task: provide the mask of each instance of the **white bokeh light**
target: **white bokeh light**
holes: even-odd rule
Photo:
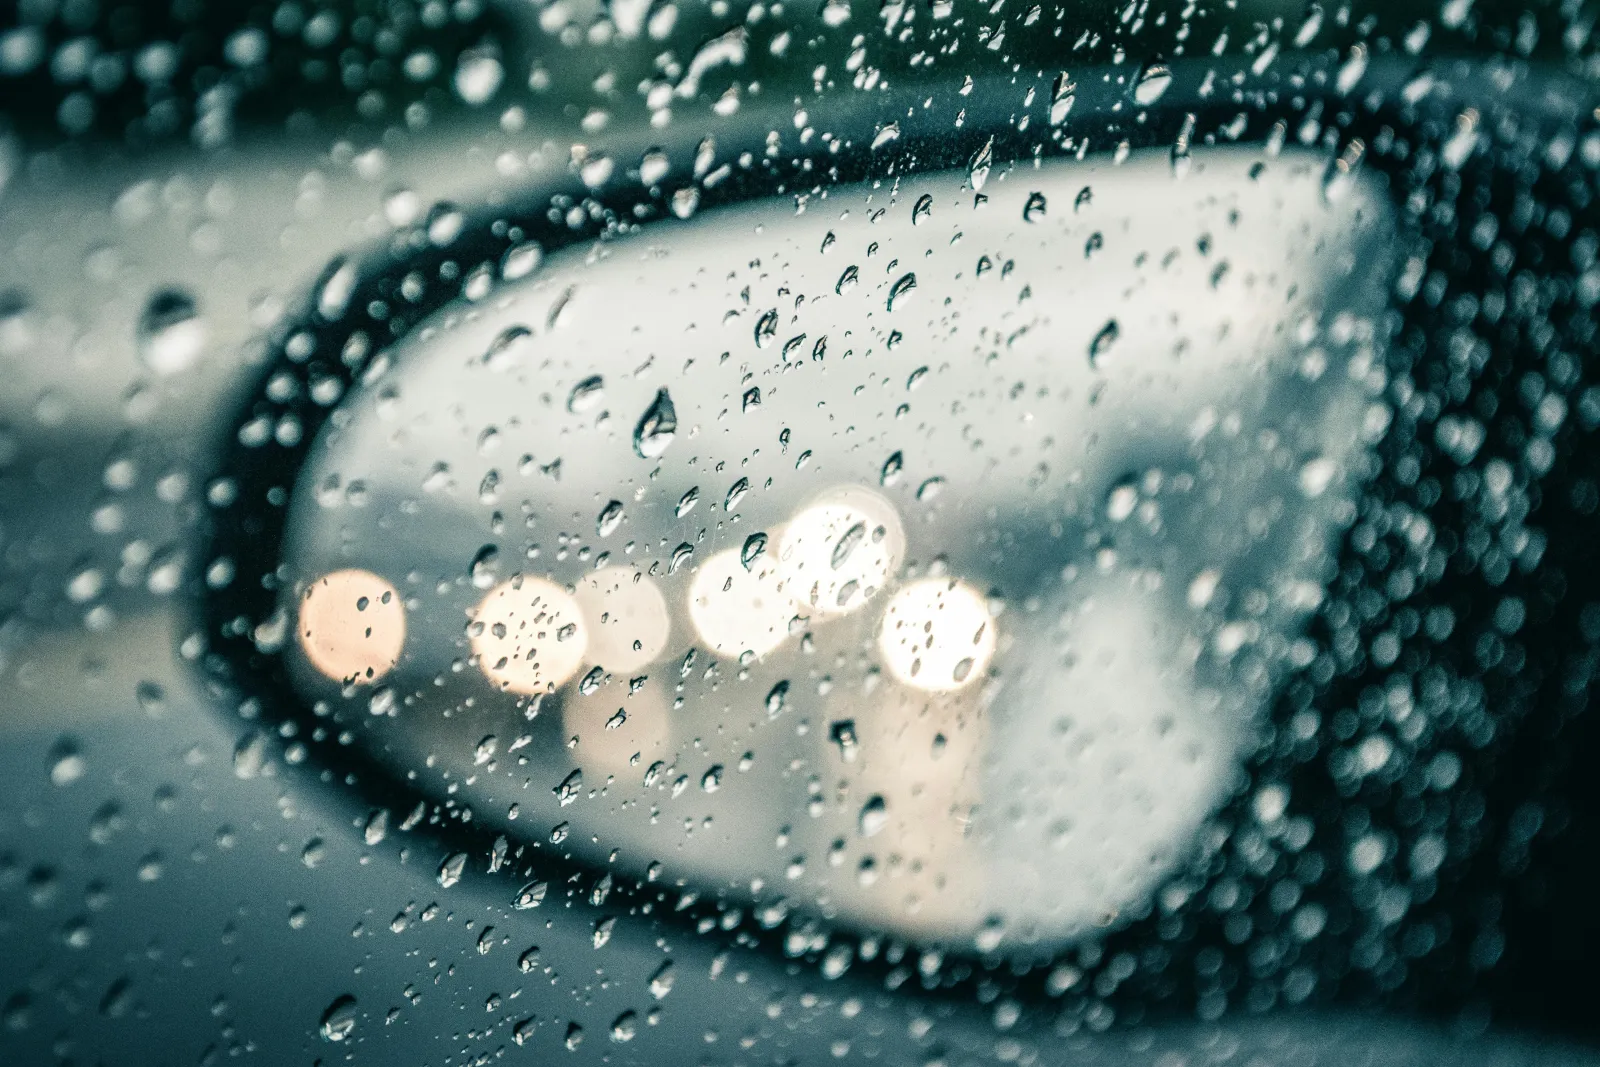
[[[899,517],[892,505],[877,493],[860,486],[845,486],[830,491],[800,511],[787,525],[779,550],[780,569],[785,586],[796,602],[821,615],[836,615],[856,611],[884,587],[904,555],[905,537]]]
[[[982,677],[996,646],[995,625],[982,595],[970,585],[955,579],[932,578],[914,582],[899,590],[890,600],[879,633],[879,649],[887,669],[900,683],[932,692],[951,692],[971,684]]]
[[[729,549],[712,556],[694,572],[689,591],[689,615],[702,641],[715,653],[737,656],[747,651],[761,657],[777,648],[788,635],[790,621],[795,615],[794,605],[786,591],[777,562],[769,551],[756,558],[748,569],[741,561],[739,549]]]
[[[671,633],[671,619],[666,602],[657,584],[641,571],[629,566],[606,566],[587,575],[576,584],[575,596],[588,625],[588,660],[612,672],[631,672],[648,665],[663,653]]]
[[[550,693],[570,679],[583,663],[588,645],[588,629],[577,600],[563,588],[544,578],[516,576],[490,590],[473,611],[469,633],[482,672],[501,689],[525,695]]]
[[[300,647],[309,663],[324,676],[343,683],[370,684],[385,676],[398,661],[406,636],[407,625],[400,595],[393,585],[374,573],[359,569],[346,569],[329,573],[309,584],[300,602],[296,629]]]

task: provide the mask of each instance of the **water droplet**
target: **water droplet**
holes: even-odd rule
[[[460,55],[453,80],[454,88],[462,100],[472,107],[486,103],[497,91],[504,79],[504,69],[498,57],[493,52],[486,50],[466,50]]]
[[[662,1000],[671,992],[676,978],[675,967],[671,959],[662,963],[652,975],[649,980],[648,985],[652,997],[657,1000]]]
[[[1092,258],[1094,254],[1102,249],[1104,243],[1104,239],[1103,235],[1100,231],[1096,231],[1089,236],[1085,243],[1084,255],[1086,259]]]
[[[582,792],[583,782],[581,769],[575,769],[566,776],[552,791],[557,797],[562,806],[568,805],[575,801]]]
[[[606,537],[613,533],[621,523],[624,517],[624,503],[613,499],[607,503],[597,517],[596,524],[596,530],[599,537]]]
[[[829,948],[821,963],[821,972],[826,979],[834,980],[842,976],[848,969],[853,960],[854,952],[852,946],[847,943],[837,943]]]
[[[532,331],[525,326],[515,325],[503,330],[493,339],[480,360],[489,370],[499,373],[503,373],[519,365],[531,350],[533,339]]]
[[[233,766],[236,777],[247,780],[258,777],[266,767],[268,752],[268,738],[260,731],[252,731],[243,737],[236,745],[233,756]]]
[[[465,852],[459,852],[448,855],[441,863],[436,874],[437,882],[441,887],[448,888],[457,884],[462,876],[468,856]]]
[[[77,742],[70,738],[62,738],[51,750],[49,775],[53,784],[59,787],[67,786],[81,779],[86,772],[87,766]]]
[[[482,766],[492,760],[498,748],[498,738],[493,734],[488,734],[480,740],[474,750],[474,766]]]
[[[512,906],[515,910],[528,910],[538,907],[543,901],[548,891],[548,883],[540,880],[535,880],[527,883],[521,888],[513,899]],[[536,955],[536,949],[524,954],[524,960],[531,953]]]
[[[341,995],[332,1002],[322,1015],[319,1028],[322,1039],[331,1042],[341,1042],[349,1038],[354,1029],[357,1018],[357,1000],[351,995]]]
[[[986,182],[993,164],[993,138],[991,137],[971,158],[969,165],[969,180],[974,191],[981,191]]]
[[[572,387],[567,400],[567,410],[572,413],[582,413],[595,408],[604,398],[604,381],[601,375],[592,375],[581,380]]]
[[[605,671],[603,667],[595,666],[581,679],[578,687],[581,694],[586,695],[591,695],[599,689],[605,678]]]
[[[1139,495],[1135,475],[1128,475],[1113,486],[1108,493],[1106,504],[1107,518],[1113,522],[1122,522],[1131,516],[1137,504]]]
[[[898,279],[891,287],[886,304],[886,310],[891,312],[895,310],[896,304],[908,298],[908,294],[917,288],[917,280],[914,272],[907,272]]]
[[[577,1022],[573,1022],[568,1025],[564,1041],[566,1049],[575,1050],[581,1045],[584,1035],[583,1028]]]
[[[857,265],[850,265],[844,269],[835,285],[835,291],[837,295],[843,295],[855,287],[859,279],[859,270]]]
[[[1135,102],[1142,106],[1150,106],[1159,101],[1171,84],[1173,77],[1169,68],[1165,64],[1153,63],[1146,66],[1137,77],[1132,91]]]
[[[646,152],[642,158],[639,170],[641,183],[647,187],[657,184],[670,171],[670,161],[665,152],[659,149],[653,149]]]
[[[514,246],[507,250],[501,260],[500,273],[503,280],[510,281],[517,280],[531,274],[539,265],[542,260],[543,248],[536,242],[525,242]]]
[[[1120,329],[1116,320],[1108,320],[1092,340],[1088,350],[1089,363],[1091,367],[1097,367],[1098,361],[1114,344],[1119,339]]]
[[[1075,102],[1076,85],[1071,80],[1067,73],[1063,72],[1056,77],[1052,85],[1049,123],[1053,126],[1061,125],[1067,118]]]
[[[885,460],[880,470],[880,484],[885,487],[893,486],[898,480],[904,465],[903,452],[896,451]]]
[[[876,150],[890,143],[899,139],[901,132],[898,122],[892,121],[877,129],[871,142],[871,149]]]
[[[831,28],[840,26],[851,17],[851,5],[849,0],[825,0],[820,9],[820,17],[824,24]]]
[[[743,393],[741,403],[741,411],[747,411],[754,407],[760,406],[761,402],[761,393],[759,387],[752,387]]]
[[[725,497],[724,506],[724,511],[731,513],[737,506],[750,489],[750,484],[747,478],[741,477],[730,487]]]
[[[301,858],[303,865],[313,869],[319,866],[326,859],[327,851],[324,840],[319,837],[312,837],[302,849]]]
[[[1191,142],[1196,122],[1195,113],[1187,113],[1172,146],[1170,154],[1170,165],[1174,178],[1180,180],[1188,174],[1192,166]]]
[[[846,762],[853,762],[856,758],[858,750],[858,739],[854,719],[835,721],[830,727],[830,739],[839,749],[841,758]]]
[[[153,293],[142,312],[138,325],[138,350],[145,364],[157,375],[166,376],[180,373],[192,367],[203,349],[206,338],[206,325],[199,315],[197,303],[190,294],[176,289],[167,289]]]
[[[758,531],[747,536],[741,549],[740,556],[741,562],[747,571],[752,568],[755,562],[766,551],[768,536],[765,532]]]
[[[672,442],[677,428],[676,410],[667,389],[661,387],[650,405],[641,417],[634,430],[633,441],[636,453],[642,458],[653,458],[661,455]]]
[[[867,532],[867,527],[865,521],[858,521],[843,534],[835,545],[830,558],[830,562],[832,570],[838,570],[847,562],[851,554],[865,539]]]
[[[1047,201],[1043,193],[1035,191],[1030,193],[1023,210],[1023,218],[1025,222],[1035,222],[1047,215]]]
[[[872,837],[881,831],[887,823],[888,817],[886,802],[881,795],[875,794],[865,802],[859,813],[858,820],[858,830],[863,837]]]
[[[623,1012],[613,1021],[610,1032],[611,1041],[618,1043],[624,1043],[632,1040],[636,1034],[637,1026],[637,1013],[631,1009]]]
[[[765,700],[765,706],[769,718],[775,718],[783,712],[787,705],[787,699],[791,684],[786,680],[780,680],[772,686]]]
[[[916,500],[925,502],[933,500],[942,492],[946,480],[941,476],[932,476],[921,483],[916,491]]]
[[[1091,205],[1093,201],[1093,194],[1092,187],[1086,185],[1077,193],[1074,202],[1074,214],[1078,213],[1084,208]]]
[[[357,272],[354,264],[343,258],[334,260],[327,269],[317,289],[317,311],[321,318],[330,322],[339,320],[348,308],[357,280]]]
[[[387,835],[390,816],[388,809],[376,809],[369,814],[363,826],[363,840],[369,846],[375,846],[383,841]]]
[[[512,1034],[514,1042],[520,1046],[525,1044],[533,1038],[538,1023],[532,1016],[517,1022],[514,1027]]]
[[[713,793],[720,790],[724,768],[722,764],[715,764],[703,774],[700,783],[702,790],[707,793]]]
[[[427,218],[426,231],[429,240],[435,247],[444,247],[453,242],[459,235],[465,223],[465,217],[455,205],[447,202],[440,202],[431,209]]]
[[[758,348],[765,348],[773,340],[779,324],[779,314],[775,308],[764,313],[758,320],[753,330],[755,343]]]
[[[499,549],[497,545],[485,544],[476,553],[470,564],[468,573],[473,587],[479,589],[489,589],[496,584],[498,577]]]

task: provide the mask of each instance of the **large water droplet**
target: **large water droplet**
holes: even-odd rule
[[[197,303],[190,294],[176,289],[165,289],[151,296],[141,315],[138,326],[138,350],[145,364],[156,374],[164,376],[176,374],[189,369],[199,357],[206,339],[206,323],[200,318]]]
[[[319,1028],[320,1034],[324,1040],[332,1042],[341,1042],[347,1039],[353,1031],[357,1020],[357,1001],[352,995],[341,995],[332,1002],[322,1015]]]
[[[740,553],[740,561],[747,570],[753,567],[756,560],[765,552],[768,541],[767,533],[758,531],[749,535],[745,540]]]
[[[1023,218],[1025,222],[1036,222],[1047,214],[1047,200],[1043,193],[1035,191],[1030,193],[1023,210]]]
[[[583,413],[596,407],[604,398],[604,379],[599,375],[593,375],[583,379],[574,385],[567,398],[567,407],[570,413]]]
[[[1153,63],[1146,66],[1137,77],[1133,89],[1133,95],[1135,102],[1142,106],[1150,106],[1159,101],[1171,84],[1173,77],[1169,68],[1165,64]]]
[[[1117,321],[1113,319],[1108,321],[1095,336],[1092,340],[1088,352],[1088,356],[1091,367],[1098,367],[1098,361],[1114,344],[1119,339],[1120,331]]]
[[[897,303],[902,303],[917,286],[917,280],[914,272],[907,272],[898,279],[891,287],[886,303],[886,310],[892,312],[895,308]]]
[[[766,311],[759,319],[754,328],[754,339],[758,348],[765,348],[773,340],[779,324],[779,315],[776,309]]]
[[[867,800],[861,809],[858,818],[858,827],[860,834],[864,837],[874,836],[884,828],[888,820],[887,807],[884,797],[875,794]]]
[[[521,364],[532,347],[533,333],[526,326],[514,325],[503,330],[493,339],[482,357],[482,363],[491,371],[503,373]]]
[[[993,138],[991,137],[973,156],[969,163],[969,175],[970,183],[974,191],[981,191],[988,178],[993,162]]]
[[[468,856],[466,852],[458,852],[449,855],[441,863],[437,871],[436,877],[439,885],[446,888],[452,887],[459,882],[464,871]]]
[[[602,510],[596,519],[596,527],[598,536],[605,537],[611,534],[622,522],[624,515],[624,505],[621,501],[612,499]]]
[[[677,427],[676,410],[667,389],[661,387],[650,405],[641,417],[634,430],[633,442],[636,453],[642,458],[653,458],[661,455],[673,441]]]

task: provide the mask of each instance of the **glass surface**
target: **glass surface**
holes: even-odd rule
[[[1600,73],[1589,6],[1184,4],[480,2],[106,4],[25,0],[0,17],[0,949],[0,1062],[817,1063],[1591,1063],[1599,1038],[1590,1004],[1600,812],[1590,691],[1600,653],[1595,306],[1600,300]]]

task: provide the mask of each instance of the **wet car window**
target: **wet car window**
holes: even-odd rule
[[[344,0],[251,5],[24,0],[0,18],[0,950],[0,1060],[19,1063],[910,1063],[1582,1063],[1596,1058],[1589,963],[1600,945],[1591,899],[1600,824],[1590,692],[1599,662],[1596,310],[1600,297],[1600,93],[1590,5],[1068,4],[829,0],[825,4]]]

